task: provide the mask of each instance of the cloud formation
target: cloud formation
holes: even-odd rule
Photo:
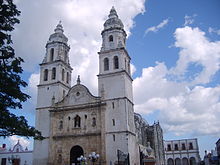
[[[179,76],[182,76],[183,80],[187,77],[188,67],[189,69],[190,64],[196,64],[197,66],[200,65],[202,69],[200,73],[196,73],[194,77],[193,81],[190,82],[193,84],[201,84],[199,83],[205,84],[210,82],[212,78],[215,74],[220,68],[220,41],[211,42],[207,37],[206,39],[205,33],[198,28],[192,28],[188,26],[187,26],[183,28],[177,28],[174,34],[175,40],[176,38],[175,47],[180,48],[179,57],[175,68],[172,68],[172,73]]]
[[[165,19],[160,23],[156,26],[154,26],[150,27],[145,30],[145,35],[150,32],[156,32],[160,30],[162,28],[169,23],[169,19],[167,19],[169,18]]]
[[[205,33],[198,28],[187,27],[177,28],[174,34],[175,41],[175,47],[179,48],[179,58],[175,67],[168,69],[164,63],[156,63],[156,66],[152,67],[144,68],[141,76],[136,78],[133,83],[134,91],[135,111],[144,114],[154,113],[154,112],[159,110],[159,118],[165,131],[172,132],[178,135],[191,135],[195,136],[202,135],[215,135],[219,136],[220,128],[219,129],[220,122],[218,118],[220,115],[220,85],[213,87],[208,87],[207,83],[212,82],[212,78],[220,69],[220,41],[211,42],[205,35]],[[187,77],[191,76],[188,72],[188,68],[192,63],[195,65],[200,65],[202,69],[198,71],[195,68],[195,76],[188,80]]]
[[[216,28],[209,27],[208,31],[210,34],[214,33],[218,35],[220,35],[220,29],[214,29]]]
[[[185,20],[184,25],[185,26],[190,25],[194,23],[194,20],[197,15],[195,14],[191,16],[185,15],[184,20]]]

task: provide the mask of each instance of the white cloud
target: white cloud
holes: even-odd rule
[[[135,65],[133,65],[132,63],[130,64],[131,76],[135,73],[136,69]]]
[[[154,26],[150,27],[145,30],[145,35],[150,32],[157,32],[158,31],[166,25],[167,25],[169,21],[168,17],[167,19],[165,19],[160,23],[156,26]]]
[[[28,85],[27,92],[31,97],[30,101],[31,101],[32,104],[36,105],[37,99],[37,85],[39,85],[40,75],[39,73],[34,73],[32,74],[31,74],[28,81]]]
[[[220,29],[215,29],[211,27],[209,27],[208,31],[210,34],[215,33],[218,35],[220,35]]]
[[[18,139],[19,141],[19,143],[20,143],[24,150],[27,146],[29,148],[31,142],[27,139],[23,137],[14,136],[10,136],[9,139],[10,142],[12,147],[16,144],[18,143]]]
[[[175,40],[176,38],[175,47],[180,48],[179,57],[179,58],[177,62],[176,67],[172,68],[172,73],[179,76],[186,76],[187,70],[190,65],[190,64],[194,64],[201,65],[202,69],[201,73],[197,74],[194,80],[190,83],[195,84],[204,83],[208,83],[210,82],[213,75],[219,70],[220,66],[220,41],[211,42],[207,37],[206,39],[205,33],[198,28],[194,28],[186,26],[186,27],[181,28],[177,28],[174,34]]]
[[[180,48],[179,55],[179,59],[178,59],[175,67],[168,69],[164,63],[156,63],[156,66],[152,67],[144,68],[141,76],[136,78],[133,83],[134,89],[134,93],[135,111],[144,114],[154,113],[155,111],[159,111],[159,118],[165,131],[172,132],[178,135],[208,135],[215,135],[219,136],[220,128],[219,129],[220,122],[218,118],[220,115],[220,87],[219,85],[212,87],[205,87],[204,85],[212,81],[212,77],[220,70],[220,41],[211,42],[205,35],[205,33],[198,28],[192,28],[187,26],[182,28],[177,28],[174,34],[175,40],[176,38],[175,47]],[[203,70],[196,74],[190,81],[186,81],[188,69],[188,67],[191,63],[195,63],[197,65],[201,65]]]
[[[194,18],[198,15],[195,14],[191,16],[185,15],[184,20],[185,18],[184,26],[186,26],[194,23]]]

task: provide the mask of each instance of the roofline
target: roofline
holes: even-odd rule
[[[183,138],[185,139],[172,140],[164,140],[164,142],[175,141],[190,140],[197,140],[198,142],[197,138],[189,138],[191,139]]]

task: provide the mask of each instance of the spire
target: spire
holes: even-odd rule
[[[117,18],[115,17],[119,18],[118,17],[117,13],[114,7],[113,5],[110,11],[110,13],[108,17],[111,18]]]
[[[59,21],[59,22],[54,31],[56,32],[54,33],[63,33],[64,32],[63,27],[61,23],[61,21]]]
[[[78,75],[77,82],[77,84],[80,84],[81,80],[80,82],[80,75]]]

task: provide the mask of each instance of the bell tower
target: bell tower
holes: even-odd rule
[[[113,6],[107,19],[104,24],[104,29],[101,34],[102,36],[102,46],[100,52],[98,52],[99,56],[99,64],[98,87],[99,95],[107,104],[105,115],[105,128],[106,138],[105,142],[106,154],[106,158],[107,164],[112,164],[117,163],[118,157],[118,152],[126,154],[131,164],[139,164],[138,155],[136,139],[135,133],[134,116],[133,102],[132,79],[130,72],[130,57],[126,49],[126,33],[122,21],[120,20],[114,7]]]
[[[71,86],[71,75],[72,69],[69,62],[69,55],[68,55],[70,48],[67,44],[68,39],[63,33],[64,31],[62,26],[60,22],[56,27],[53,34],[51,35],[50,36],[48,41],[46,45],[46,54],[44,58],[42,63],[40,65],[40,82],[38,86],[38,93],[37,108],[39,108],[51,106],[52,103],[57,102],[62,100],[62,99],[67,93]],[[47,99],[44,98],[46,97]]]
[[[67,43],[68,39],[63,33],[64,31],[60,21],[55,29],[53,34],[51,34],[47,43],[46,44],[46,53],[42,63],[40,65],[40,81],[38,87],[38,91],[36,113],[36,129],[40,131],[45,138],[45,139],[41,141],[35,140],[34,145],[33,164],[35,165],[37,164],[46,165],[48,160],[49,147],[50,125],[50,118],[49,111],[53,105],[55,103],[62,100],[63,98],[68,92],[71,86],[71,75],[72,69],[69,62],[69,52],[70,48]]]

